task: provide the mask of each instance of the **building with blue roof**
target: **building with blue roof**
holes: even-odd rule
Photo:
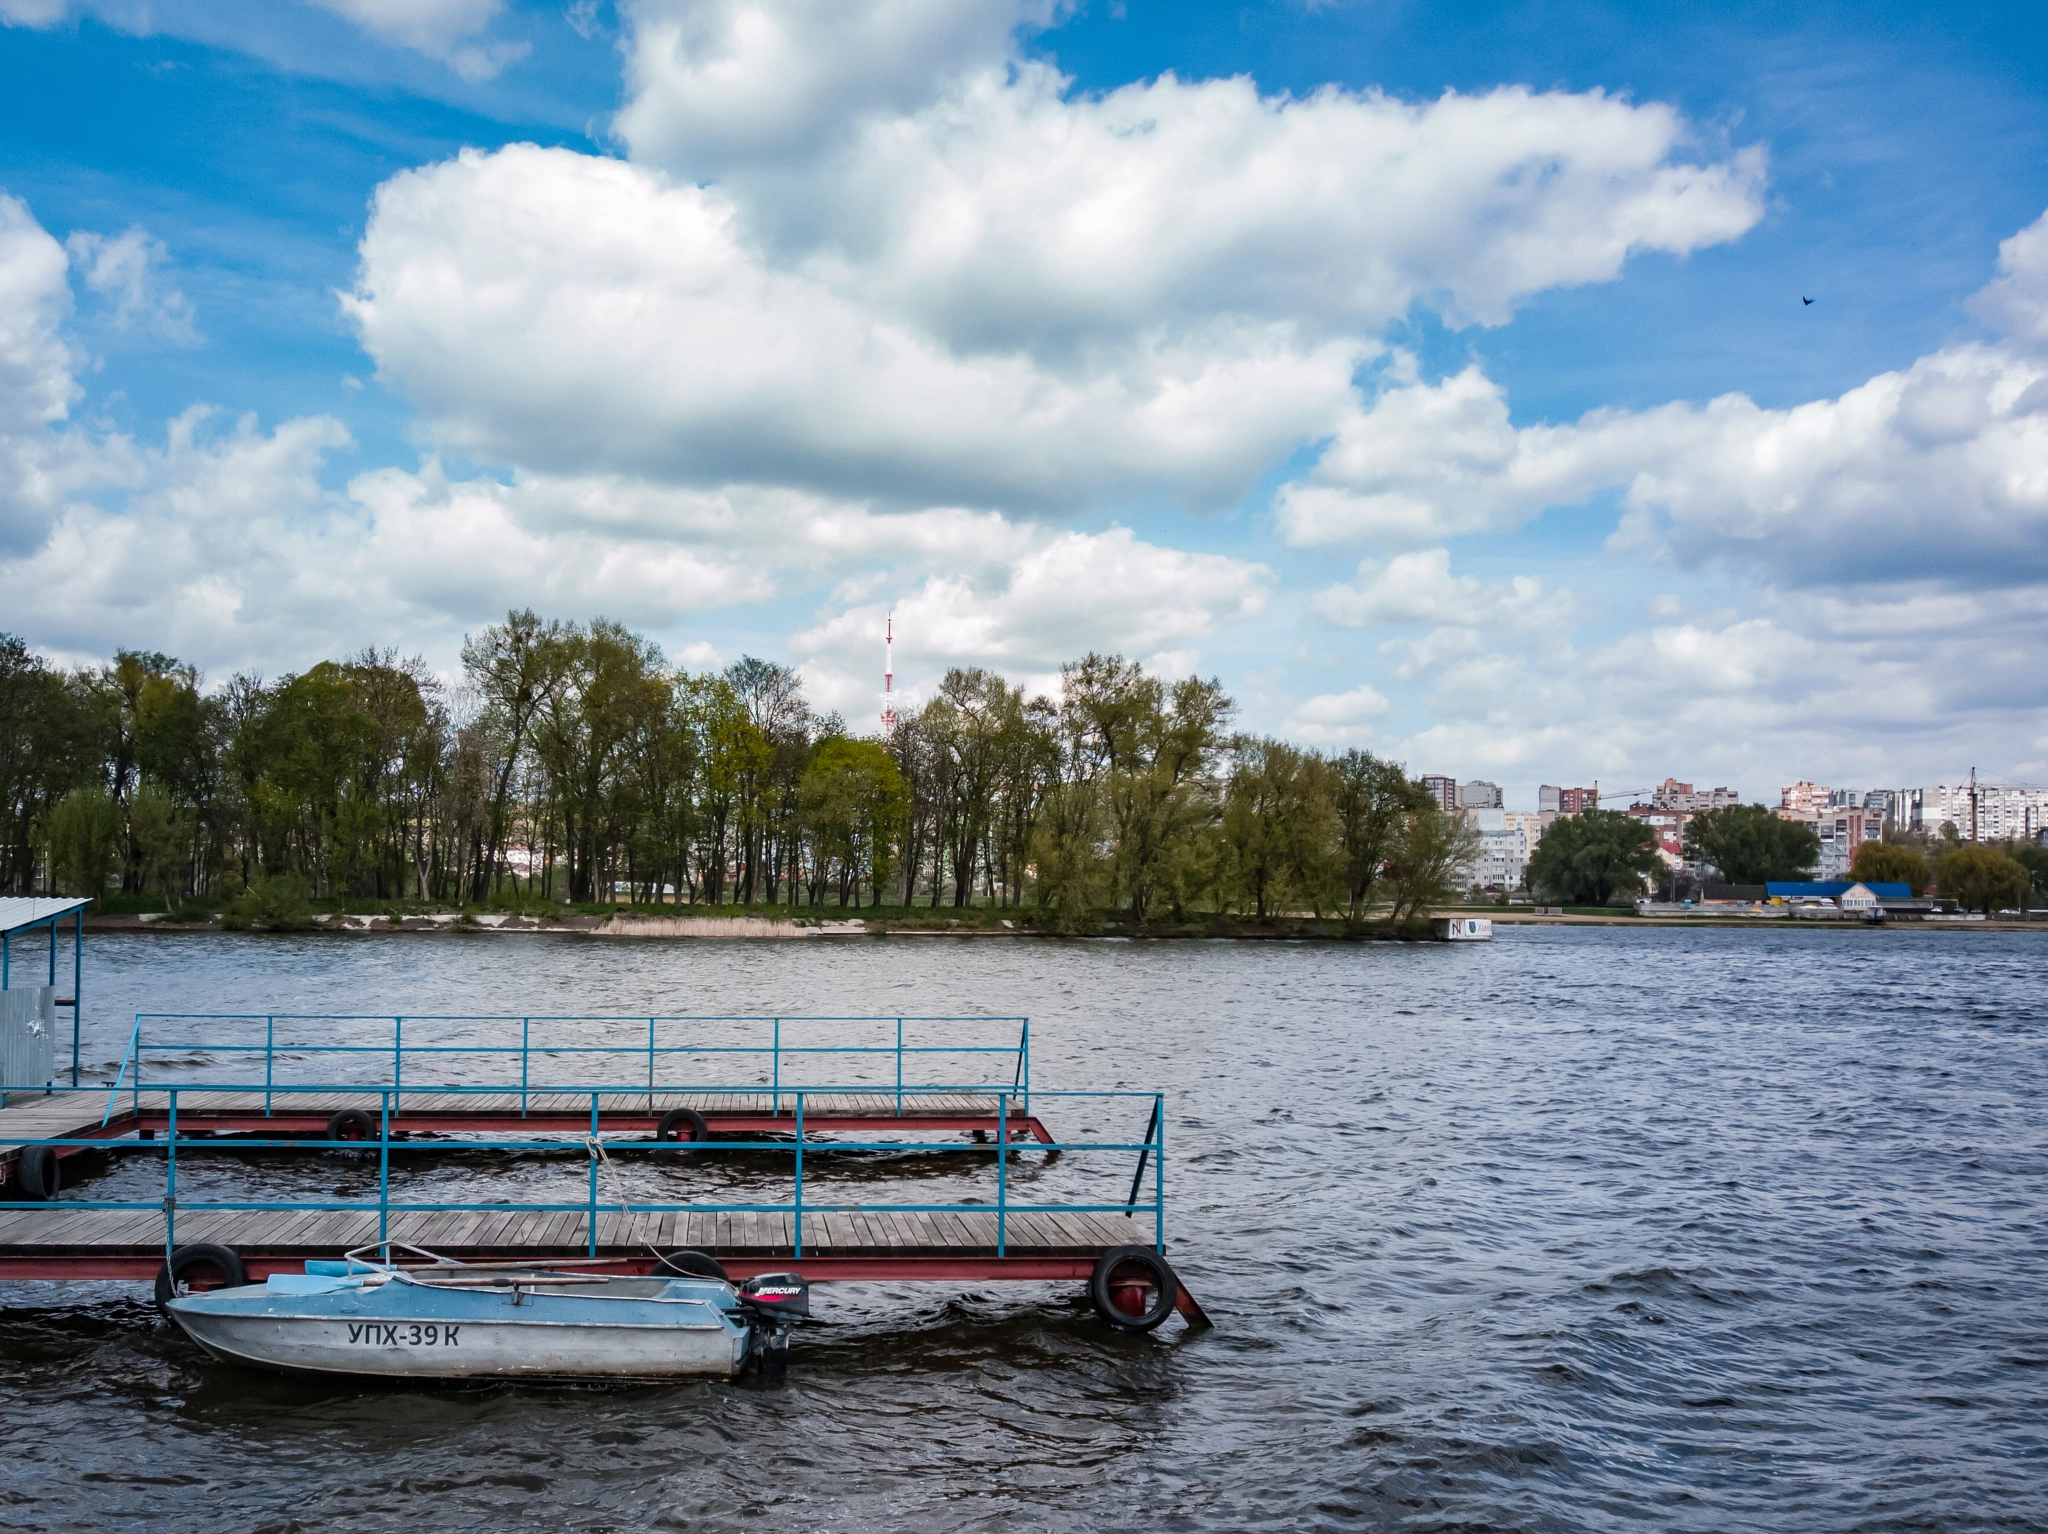
[[[1860,889],[1877,900],[1908,900],[1913,897],[1909,885],[1903,882],[1837,881],[1770,881],[1765,885],[1767,899],[1792,901],[1811,900],[1840,901],[1847,892]]]

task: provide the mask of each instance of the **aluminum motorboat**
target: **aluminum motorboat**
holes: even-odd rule
[[[760,1275],[739,1285],[696,1271],[640,1277],[461,1263],[439,1258],[424,1266],[364,1260],[353,1254],[339,1262],[308,1261],[304,1273],[273,1274],[263,1283],[176,1295],[163,1308],[185,1333],[211,1354],[234,1362],[297,1373],[420,1380],[495,1379],[649,1381],[708,1375],[735,1379],[752,1365],[774,1374],[786,1364],[788,1328],[808,1314],[808,1283],[798,1274]]]

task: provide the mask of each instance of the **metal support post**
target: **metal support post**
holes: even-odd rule
[[[74,914],[74,981],[72,1003],[73,1021],[72,1084],[75,1088],[79,1084],[80,1064],[80,1021],[82,1014],[82,951],[83,907]]]
[[[1164,1172],[1165,1168],[1163,1096],[1155,1097],[1155,1118],[1158,1125],[1156,1140],[1155,1196],[1154,1203],[1155,1227],[1155,1250],[1163,1255],[1164,1249]]]
[[[997,1136],[998,1158],[997,1255],[1000,1259],[1006,1255],[1007,1165],[1009,1156],[1008,1093],[1001,1093],[998,1098],[999,1112],[999,1124]]]
[[[655,1057],[656,1041],[656,1018],[650,1017],[648,1021],[648,1110],[650,1114],[654,1112],[654,1100],[656,1073]]]
[[[774,1020],[772,1037],[773,1049],[772,1095],[773,1113],[778,1117],[780,1110],[780,1021],[778,1017]]]
[[[272,1097],[274,1081],[274,1015],[266,1016],[265,1104],[265,1114],[268,1118],[272,1113]]]
[[[381,1093],[380,1123],[379,1214],[378,1240],[381,1244],[389,1239],[388,1217],[389,1213],[389,1155],[391,1135],[392,1097],[389,1090]]]
[[[176,1166],[178,1091],[174,1088],[170,1091],[167,1132],[167,1171],[164,1204],[166,1223],[166,1263],[175,1251],[174,1229],[176,1198],[175,1174]]]
[[[392,1085],[394,1089],[402,1088],[402,1016],[394,1018],[394,1068]]]
[[[796,1095],[796,1127],[794,1217],[794,1255],[796,1260],[801,1260],[803,1255],[803,1197],[804,1095],[800,1090]]]
[[[1030,1115],[1029,1025],[1028,1017],[1023,1020],[1020,1035],[1020,1042],[1018,1076],[1023,1095],[1023,1106],[1024,1116],[1028,1119]]]
[[[896,1021],[896,1081],[897,1117],[901,1118],[903,1114],[903,1020],[900,1016]]]
[[[1126,1213],[1135,1212],[1148,1158],[1162,1129],[1162,1097],[1155,1096],[1152,1112],[1145,1135],[1137,1167],[1126,1203]],[[1158,1181],[1155,1177],[1155,1187]]]
[[[528,1095],[530,1044],[530,1029],[531,1017],[522,1018],[521,1079],[520,1098],[522,1119],[526,1117],[528,1112]]]
[[[595,1142],[599,1138],[599,1096],[594,1090],[591,1095],[591,1121],[590,1138],[593,1143],[586,1148],[589,1165],[588,1179],[587,1252],[593,1259],[597,1254],[597,1227],[598,1151]]]

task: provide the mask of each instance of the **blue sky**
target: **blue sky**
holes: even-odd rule
[[[1541,781],[1711,779],[1766,797],[1797,775],[1861,784],[2048,776],[2048,688],[2036,673],[2048,592],[2048,435],[2026,391],[2042,372],[2048,241],[2008,246],[2048,210],[2048,29],[2038,8],[1146,3],[1000,6],[803,0],[646,0],[636,5],[0,1],[0,190],[21,208],[1,291],[25,415],[1,423],[18,491],[0,502],[0,581],[32,595],[2,625],[66,661],[141,645],[270,675],[370,643],[451,662],[462,633],[514,605],[627,618],[698,666],[757,652],[802,663],[818,697],[858,719],[871,703],[875,613],[899,609],[899,673],[915,690],[958,662],[1043,681],[1091,646],[1222,676],[1252,727],[1508,784],[1512,804]],[[670,253],[729,226],[708,266]],[[1247,76],[1263,105],[1200,86]]]

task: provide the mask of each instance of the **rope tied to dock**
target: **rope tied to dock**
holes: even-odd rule
[[[595,1156],[603,1172],[608,1175],[623,1218],[629,1222],[633,1213],[618,1168],[609,1158],[605,1144],[599,1136],[593,1134],[584,1136],[587,1150]],[[655,1260],[657,1272],[665,1257],[651,1241],[642,1241]]]

